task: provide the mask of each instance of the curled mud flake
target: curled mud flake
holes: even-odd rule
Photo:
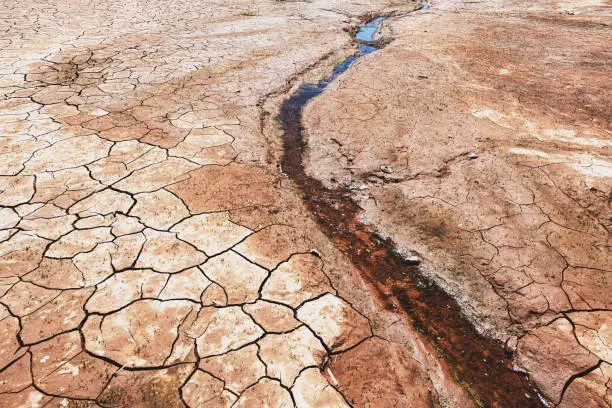
[[[297,311],[297,318],[309,326],[318,336],[322,338],[328,348],[333,352],[338,352],[348,349],[352,347],[372,334],[370,328],[368,319],[356,312],[348,303],[337,297],[331,294],[327,294],[321,297],[303,304]]]
[[[248,261],[233,251],[229,251],[209,259],[206,263],[200,267],[203,273],[210,279],[222,287],[225,291],[227,295],[227,302],[230,304],[240,304],[255,301],[259,296],[258,291],[262,283],[268,275],[268,271]]]
[[[289,333],[279,334],[268,334],[262,339],[257,342],[260,348],[259,355],[266,365],[268,376],[278,379],[284,385],[289,387],[294,383],[295,379],[305,367],[312,366],[320,366],[326,357],[327,353],[322,343],[306,327],[302,326]]]
[[[390,167],[386,165],[382,165],[381,164],[380,169],[383,173],[389,174],[393,173],[393,169]]]

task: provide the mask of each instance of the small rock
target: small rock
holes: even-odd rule
[[[420,257],[416,255],[410,255],[405,257],[404,258],[404,259],[407,263],[417,265],[421,263],[422,261]]]
[[[357,186],[354,184],[352,183],[348,185],[347,188],[348,191],[352,192],[357,190]]]
[[[428,79],[428,76],[423,74],[419,74],[415,77],[420,80],[427,79]]]
[[[393,169],[390,167],[385,165],[381,165],[380,168],[381,171],[385,173],[389,174],[393,172]]]
[[[475,159],[479,157],[476,153],[472,152],[469,152],[467,155],[467,157],[471,160]]]
[[[360,185],[358,189],[362,191],[367,189],[370,188],[366,185]]]
[[[314,248],[310,250],[310,253],[315,256],[319,258],[321,258],[321,256],[320,252],[316,249],[315,250]]]

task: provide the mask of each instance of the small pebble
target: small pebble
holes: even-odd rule
[[[428,79],[428,76],[423,74],[418,74],[417,77],[417,79],[421,80],[424,79]]]
[[[472,160],[477,158],[479,157],[476,153],[472,152],[469,152],[467,155],[468,158]]]
[[[313,248],[313,249],[310,250],[310,253],[315,256],[319,258],[321,258],[321,255],[319,251]]]
[[[380,168],[381,171],[385,173],[389,174],[393,172],[393,169],[390,167],[385,165],[381,165]]]

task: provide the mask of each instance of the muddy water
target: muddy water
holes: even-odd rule
[[[333,190],[325,188],[322,183],[306,174],[303,162],[303,153],[307,144],[303,137],[302,114],[304,106],[313,98],[322,93],[335,78],[346,71],[362,56],[377,51],[374,37],[385,18],[376,18],[360,28],[355,37],[358,43],[358,52],[334,68],[331,74],[314,84],[304,84],[282,105],[279,117],[283,127],[284,156],[282,160],[282,169],[297,185],[309,210],[316,216],[321,228],[350,259],[376,291],[388,308],[408,315],[417,329],[423,332],[440,352],[455,372],[458,380],[466,387],[480,405],[486,407],[543,407],[534,389],[525,377],[512,370],[512,355],[505,350],[502,344],[480,335],[462,314],[456,302],[435,284],[420,274],[418,266],[401,258],[398,254],[392,241],[378,236],[373,228],[359,221],[360,207],[351,199],[349,191],[339,189]]]

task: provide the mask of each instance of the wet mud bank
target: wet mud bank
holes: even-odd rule
[[[417,329],[426,335],[434,346],[453,369],[457,378],[468,390],[481,407],[544,407],[534,388],[526,377],[512,370],[512,356],[501,343],[481,335],[462,314],[459,306],[454,299],[420,273],[418,263],[399,254],[392,240],[381,237],[372,226],[366,224],[360,220],[361,209],[351,198],[349,191],[342,189],[327,189],[320,181],[309,176],[304,169],[303,156],[307,146],[302,127],[302,110],[310,100],[321,93],[338,76],[349,69],[358,58],[376,51],[384,41],[376,41],[374,36],[384,19],[377,17],[361,28],[355,35],[358,45],[358,51],[334,69],[332,73],[317,83],[303,85],[283,103],[279,115],[283,130],[283,142],[284,154],[281,164],[283,172],[293,180],[301,191],[305,204],[316,218],[321,228],[348,257],[372,286],[389,309],[407,314]]]

